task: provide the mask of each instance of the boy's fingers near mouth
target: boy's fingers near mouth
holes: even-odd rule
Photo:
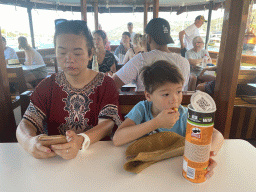
[[[176,107],[172,108],[172,110],[175,110],[173,111],[178,112],[178,108],[174,108]]]

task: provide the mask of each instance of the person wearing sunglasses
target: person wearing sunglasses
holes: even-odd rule
[[[116,68],[117,62],[114,56],[110,51],[106,50],[105,49],[105,45],[107,41],[106,36],[106,35],[103,30],[98,30],[93,33],[93,38],[95,49],[95,53],[93,53],[97,56],[97,60],[99,65],[99,71],[105,73],[109,74],[111,76],[116,72]],[[93,60],[90,60],[88,66],[89,69],[92,69],[92,64]]]
[[[212,61],[209,55],[208,51],[203,48],[204,47],[204,43],[203,39],[199,36],[197,36],[193,38],[193,48],[189,50],[185,53],[185,58],[188,59],[188,60],[190,64],[190,79],[188,87],[188,90],[193,91],[196,89],[196,84],[198,80],[201,82],[206,82],[215,80],[216,78],[215,76],[207,74],[201,75],[200,75],[203,69],[210,64],[211,65],[212,65]]]
[[[90,145],[111,134],[114,125],[121,125],[118,109],[118,99],[119,95],[114,82],[111,78],[103,73],[97,72],[87,68],[88,63],[92,58],[94,46],[92,36],[85,21],[63,21],[56,25],[54,37],[54,43],[57,61],[62,71],[42,81],[36,88],[30,98],[30,103],[17,129],[17,139],[26,151],[36,158],[49,158],[58,155],[65,159],[72,159],[76,157],[79,151],[82,152]],[[39,136],[43,134],[50,135],[65,135],[68,142],[64,144],[52,144],[48,147],[44,146],[43,142],[39,140]]]
[[[132,47],[130,34],[129,32],[125,32],[122,34],[122,38],[120,44],[115,50],[114,55],[118,58],[119,64],[123,64],[123,62],[126,52]]]

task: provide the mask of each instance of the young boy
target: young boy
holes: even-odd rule
[[[115,133],[113,140],[115,146],[119,146],[133,141],[144,136],[158,132],[168,131],[172,131],[185,137],[187,120],[188,109],[182,106],[181,107],[182,97],[182,90],[184,79],[178,67],[177,66],[166,61],[158,61],[151,65],[144,67],[141,72],[143,81],[145,88],[145,96],[147,100],[142,101],[135,105],[133,109],[126,115],[125,120],[119,127]],[[221,147],[224,139],[221,133],[214,128],[212,139],[211,150],[211,156],[215,156],[217,152]],[[206,177],[210,177],[213,173],[213,169],[216,165],[216,163],[211,157]]]

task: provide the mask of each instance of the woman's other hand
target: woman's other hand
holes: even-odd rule
[[[83,137],[79,135],[79,136],[73,131],[70,130],[66,132],[66,135],[68,143],[55,145],[51,145],[51,149],[58,155],[60,156],[64,159],[74,159],[77,155],[79,151],[80,150],[84,139]]]
[[[42,144],[38,139],[40,138],[38,137],[43,135],[37,135],[38,136],[31,137],[29,141],[29,145],[28,152],[34,157],[38,159],[43,159],[50,158],[56,156],[56,153],[49,148],[42,145]]]

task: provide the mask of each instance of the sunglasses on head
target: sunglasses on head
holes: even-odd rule
[[[62,19],[57,19],[53,22],[55,22],[55,27],[61,23],[69,21],[70,21],[72,20]],[[83,20],[74,20],[72,21],[76,22],[80,24],[84,24],[87,25],[87,22]]]

